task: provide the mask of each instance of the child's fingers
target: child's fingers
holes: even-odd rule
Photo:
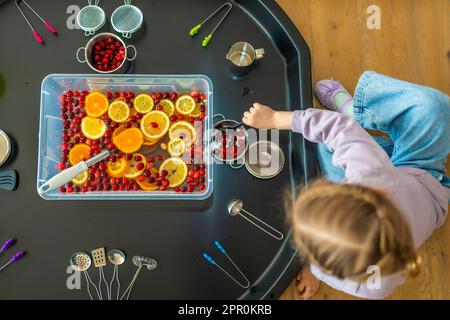
[[[251,107],[249,111],[251,114],[254,114],[256,110],[256,108],[255,107]]]
[[[306,286],[306,282],[304,280],[300,280],[299,284],[298,282],[297,288],[300,294],[302,295],[304,293]]]

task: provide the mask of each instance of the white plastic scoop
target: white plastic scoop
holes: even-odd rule
[[[94,157],[90,158],[89,160],[80,162],[80,163],[65,170],[56,175],[45,183],[38,189],[38,193],[42,195],[49,192],[54,190],[66,184],[79,175],[85,171],[87,171],[90,167],[106,158],[110,155],[109,151],[103,151],[103,152]]]

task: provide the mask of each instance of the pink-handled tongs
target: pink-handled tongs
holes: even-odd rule
[[[21,8],[19,4],[22,2],[43,22],[47,29],[55,35],[57,35],[57,31],[46,21],[24,0],[16,0],[15,2],[17,7],[25,20],[31,29],[35,38],[39,43],[43,45],[44,44],[44,40],[33,26]]]

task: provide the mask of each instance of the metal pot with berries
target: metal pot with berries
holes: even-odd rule
[[[76,54],[77,60],[81,63],[87,63],[90,68],[95,71],[102,74],[119,73],[123,73],[127,71],[130,62],[135,60],[137,56],[137,49],[132,45],[127,46],[119,36],[111,33],[102,33],[95,36],[89,40],[85,47],[79,48]],[[134,55],[130,55],[131,48],[134,52]],[[79,55],[84,52],[82,57]]]

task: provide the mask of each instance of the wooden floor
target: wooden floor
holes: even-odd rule
[[[366,70],[374,70],[401,79],[434,87],[450,95],[450,0],[277,0],[296,25],[307,42],[312,52],[314,81],[332,77],[341,81],[343,85],[353,92],[361,73]],[[420,250],[424,263],[424,269],[420,276],[399,287],[391,299],[450,299],[450,222],[448,222],[432,236]],[[368,30],[366,23],[368,17],[367,8],[374,3],[381,8],[381,30]],[[315,299],[354,299],[349,296],[323,285]],[[281,299],[300,299],[293,283],[283,295]]]

